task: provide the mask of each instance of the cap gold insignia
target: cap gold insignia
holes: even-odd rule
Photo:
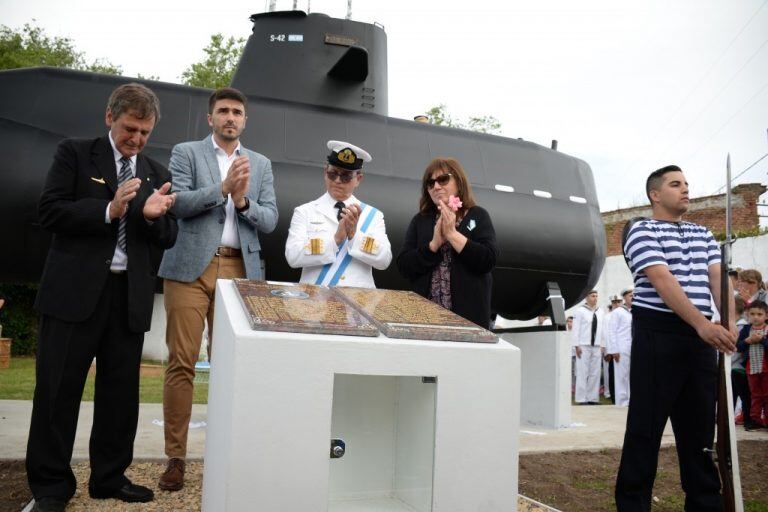
[[[354,164],[356,157],[352,150],[347,148],[338,153],[338,160],[344,163],[350,164]]]

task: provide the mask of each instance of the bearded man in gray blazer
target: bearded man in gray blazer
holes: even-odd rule
[[[209,99],[208,122],[214,133],[201,141],[181,143],[173,148],[169,168],[172,174],[176,201],[173,210],[178,219],[179,233],[175,247],[165,252],[158,274],[164,278],[164,299],[167,319],[166,338],[169,354],[164,383],[164,415],[165,451],[169,459],[166,470],[160,478],[159,488],[175,492],[183,487],[188,427],[191,414],[194,374],[206,318],[209,332],[208,350],[210,354],[216,280],[234,278],[262,279],[258,232],[271,233],[276,227],[278,214],[273,186],[271,162],[264,156],[242,147],[239,138],[245,127],[247,99],[240,91],[230,88],[222,88],[213,92]]]

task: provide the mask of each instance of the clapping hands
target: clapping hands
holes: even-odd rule
[[[151,196],[147,199],[144,205],[143,212],[145,219],[150,220],[154,220],[167,213],[175,201],[176,193],[168,194],[171,187],[171,182],[166,182],[159,189],[155,190]]]
[[[244,197],[248,190],[250,175],[250,167],[248,157],[244,155],[235,159],[229,169],[226,177],[222,182],[222,195],[226,197],[231,194],[234,203],[237,208],[242,207],[244,202]]]
[[[337,246],[340,246],[344,239],[351,239],[355,236],[358,222],[362,210],[359,205],[353,204],[348,207],[343,208],[341,211],[341,217],[337,231],[334,237]]]
[[[430,250],[436,253],[440,248],[450,237],[456,233],[456,213],[449,207],[445,201],[441,200],[436,204],[439,214],[434,227],[433,237],[429,244]]]

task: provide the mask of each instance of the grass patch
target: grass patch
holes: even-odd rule
[[[744,508],[745,512],[768,512],[768,502],[763,500],[759,501],[755,500],[745,500],[744,504]]]
[[[611,489],[612,486],[611,483],[598,480],[577,480],[572,483],[573,487],[577,489],[594,490],[598,490],[602,491]]]
[[[35,386],[35,359],[31,357],[12,357],[10,361],[10,368],[0,370],[0,399],[15,400],[32,400]],[[140,387],[140,403],[162,403],[164,375],[141,376]],[[195,383],[193,399],[193,404],[207,404],[208,387],[207,383]],[[95,375],[89,375],[86,381],[82,401],[93,401]]]

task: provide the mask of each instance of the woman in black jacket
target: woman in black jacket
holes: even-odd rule
[[[495,232],[488,212],[476,204],[467,175],[459,162],[452,158],[436,158],[427,166],[422,179],[422,194],[419,213],[414,216],[408,228],[403,246],[397,259],[398,269],[403,276],[410,280],[414,291],[471,321],[485,328],[489,328],[491,316],[490,308],[492,281],[491,272],[495,266],[497,253]]]

